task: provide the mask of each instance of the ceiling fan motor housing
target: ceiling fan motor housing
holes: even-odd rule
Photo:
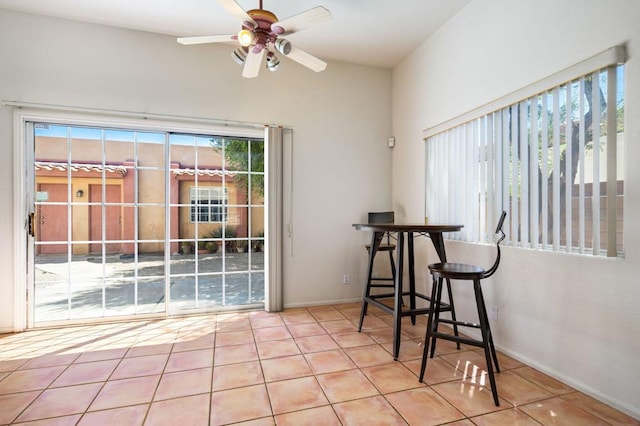
[[[255,28],[252,28],[255,38],[253,46],[253,53],[259,53],[270,44],[275,43],[278,35],[271,31],[271,25],[276,22],[278,22],[276,15],[269,11],[262,9],[253,9],[246,12],[254,20],[257,25]],[[245,29],[248,23],[251,27],[252,26],[250,22],[244,22]]]

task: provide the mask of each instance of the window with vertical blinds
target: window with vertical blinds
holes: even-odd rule
[[[508,214],[505,229],[509,243],[514,246],[536,249],[618,257],[623,253],[623,236],[624,181],[623,177],[624,139],[624,49],[614,48],[510,96],[451,121],[426,131],[426,215],[434,222],[464,223],[465,229],[451,237],[472,242],[490,242],[500,211],[506,210]]]

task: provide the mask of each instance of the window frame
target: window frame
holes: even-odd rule
[[[204,186],[189,186],[189,193],[190,217],[190,223],[228,223],[228,208],[229,200],[228,189],[226,186],[222,187]],[[200,194],[208,193],[208,197],[202,199]],[[202,221],[203,213],[209,218]],[[207,213],[201,211],[206,207]],[[209,201],[204,204],[203,201]],[[212,201],[218,201],[213,204]],[[213,196],[214,192],[217,195]],[[198,194],[194,194],[196,191]]]
[[[624,66],[626,55],[624,48],[617,46],[511,94],[424,131],[425,149],[425,215],[436,221],[465,222],[465,230],[448,238],[483,243],[491,242],[493,228],[499,212],[504,209],[509,212],[507,235],[512,245],[536,249],[585,253],[612,257],[624,255],[623,246],[617,243],[618,237],[622,241],[622,220],[617,217],[617,196],[623,197],[623,190],[618,190],[618,181],[625,178],[617,176],[617,122],[618,118],[616,76],[618,66]],[[560,199],[559,181],[561,158],[565,162],[563,172],[570,176],[571,150],[560,156],[560,146],[568,146],[573,127],[577,139],[576,122],[580,124],[580,143],[584,146],[584,109],[580,110],[579,119],[572,121],[571,113],[560,116],[560,105],[570,105],[574,83],[584,90],[585,76],[592,80],[594,97],[587,111],[598,119],[602,118],[603,126],[616,131],[607,133],[602,144],[607,147],[606,178],[602,179],[598,169],[599,126],[593,126],[594,153],[593,194],[593,248],[584,247],[584,206],[580,205],[580,243],[576,248],[571,233],[573,217],[571,213],[572,192],[577,185],[573,182]],[[615,106],[613,115],[600,110],[597,82],[601,72],[606,76],[607,84],[603,91],[607,93],[606,106]],[[605,193],[602,203],[606,210],[603,227],[606,238],[604,251],[598,240],[600,231],[598,183],[602,183]],[[550,165],[541,164],[543,183],[550,175],[553,179],[552,185],[538,185],[538,166],[535,159],[551,158]],[[580,197],[584,203],[585,187],[583,171],[580,169]],[[563,218],[561,239],[559,206],[566,207],[567,215]],[[548,200],[554,206],[548,215],[540,205]],[[584,165],[584,151],[581,147],[580,166]],[[529,222],[529,218],[537,218],[539,206],[541,219]],[[548,148],[543,141],[538,147],[538,139],[551,143]],[[547,117],[547,107],[556,112]],[[467,193],[466,197],[459,195],[457,191]],[[537,241],[538,230],[543,241]],[[538,200],[538,191],[545,192]],[[469,188],[479,188],[470,194]],[[547,221],[551,227],[547,236]],[[579,100],[580,109],[585,101]],[[560,96],[563,86],[566,92]],[[456,159],[448,164],[449,158]]]

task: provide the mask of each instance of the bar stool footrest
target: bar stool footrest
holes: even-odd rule
[[[437,322],[442,323],[453,325],[467,327],[480,329],[481,325],[477,323],[473,323],[461,321],[456,321],[448,319],[439,318]]]
[[[395,293],[387,293],[383,294],[380,294],[370,295],[369,294],[368,299],[372,300],[381,299],[386,299],[395,297]]]
[[[481,341],[469,338],[442,333],[436,332],[432,332],[430,337],[440,339],[447,340],[458,343],[461,343],[472,346],[484,348],[484,343]]]

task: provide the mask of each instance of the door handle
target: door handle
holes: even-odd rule
[[[35,237],[35,228],[34,226],[35,214],[31,212],[28,218],[28,233],[31,237]]]

